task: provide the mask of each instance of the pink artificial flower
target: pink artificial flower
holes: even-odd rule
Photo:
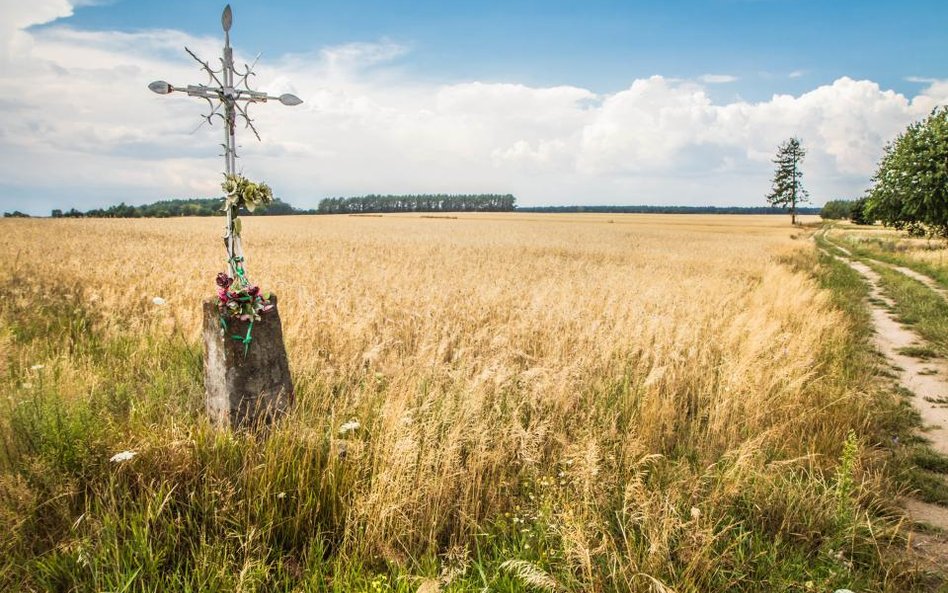
[[[233,281],[233,279],[229,277],[226,273],[222,272],[217,275],[216,280],[216,284],[220,287],[225,289],[231,285]]]

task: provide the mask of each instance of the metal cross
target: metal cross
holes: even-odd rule
[[[274,100],[288,106],[300,105],[303,101],[290,93],[275,97],[263,92],[252,90],[249,85],[249,77],[255,76],[253,69],[257,61],[240,71],[235,68],[229,34],[233,19],[231,7],[227,4],[222,15],[222,26],[225,33],[225,40],[220,69],[214,70],[207,61],[202,60],[185,46],[186,52],[199,63],[209,77],[208,84],[190,85],[183,87],[176,87],[164,81],[155,81],[148,85],[149,89],[158,94],[169,94],[173,92],[183,92],[189,96],[205,99],[208,103],[210,112],[202,116],[207,124],[212,125],[215,116],[223,119],[225,141],[222,145],[224,149],[225,175],[236,174],[236,160],[238,156],[236,151],[235,126],[238,116],[260,141],[260,137],[247,111],[250,103],[264,103]],[[239,232],[235,232],[236,209],[227,208],[227,225],[224,237],[231,276],[237,278],[243,254]],[[224,107],[224,114],[219,112]]]

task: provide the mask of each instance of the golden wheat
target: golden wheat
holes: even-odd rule
[[[278,294],[292,370],[301,386],[298,407],[272,439],[304,444],[330,433],[353,484],[346,500],[344,547],[349,553],[372,552],[397,563],[420,550],[460,545],[487,520],[512,512],[509,493],[535,487],[533,518],[542,515],[577,580],[592,589],[611,579],[633,589],[662,586],[656,575],[677,573],[678,582],[701,582],[724,560],[716,547],[729,530],[712,508],[763,488],[760,475],[785,475],[772,461],[813,454],[835,455],[849,427],[869,422],[871,398],[828,383],[827,351],[850,339],[841,316],[809,277],[781,263],[813,249],[783,217],[473,214],[438,219],[410,215],[252,218],[243,223],[251,279]],[[224,269],[220,219],[0,221],[0,252],[8,263],[2,274],[45,279],[79,287],[89,306],[102,313],[103,332],[140,332],[197,343],[201,299],[213,294],[213,276]],[[692,462],[665,476],[669,489],[659,497],[650,478],[655,460],[687,452]],[[140,447],[169,448],[168,442],[187,442],[190,429],[175,424],[141,437]],[[530,564],[513,559],[505,566],[538,588],[556,589],[556,581]],[[96,380],[82,376],[81,360],[48,361],[82,391]],[[791,500],[773,500],[789,530],[797,518]],[[342,424],[354,421],[359,427],[340,434]],[[825,503],[815,492],[813,509]],[[615,517],[602,511],[616,503]],[[280,467],[278,457],[261,461]]]

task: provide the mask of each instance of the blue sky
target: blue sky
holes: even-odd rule
[[[751,100],[764,99],[775,93],[797,93],[844,76],[870,79],[902,93],[915,93],[921,85],[906,78],[948,78],[948,3],[931,1],[775,0],[664,0],[640,1],[423,2],[342,0],[330,2],[231,2],[238,25],[234,36],[246,48],[264,48],[268,55],[311,52],[317,46],[386,40],[410,47],[413,53],[402,64],[414,75],[448,83],[473,79],[536,85],[579,85],[602,93],[625,89],[632,80],[656,74],[687,79],[718,72],[741,78],[724,91]],[[153,28],[177,28],[198,35],[218,35],[221,1],[165,0],[161,2],[126,1],[84,7],[62,22],[78,28],[132,31]]]
[[[948,3],[787,0],[718,0],[667,2],[237,2],[234,6],[234,41],[241,60],[263,51],[257,82],[269,91],[298,93],[307,103],[291,110],[267,105],[257,111],[265,142],[242,140],[244,173],[269,181],[281,196],[299,206],[313,206],[321,197],[367,193],[511,191],[526,205],[613,203],[759,205],[769,186],[772,150],[788,135],[800,135],[810,151],[805,171],[814,203],[861,194],[867,185],[883,146],[908,124],[948,100]],[[204,128],[192,134],[202,107],[184,97],[157,97],[143,89],[154,78],[182,84],[201,80],[182,48],[186,44],[210,59],[219,49],[221,2],[171,0],[163,1],[36,0],[0,5],[0,207],[44,213],[53,207],[92,207],[216,193],[218,131]]]

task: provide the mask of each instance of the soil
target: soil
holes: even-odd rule
[[[891,268],[923,284],[933,291],[939,294],[946,300],[948,300],[948,290],[943,289],[936,281],[929,277],[906,267],[896,266],[891,266]]]
[[[930,440],[932,448],[940,453],[948,455],[948,381],[948,361],[936,358],[923,360],[900,353],[903,348],[925,345],[923,341],[915,332],[899,323],[890,312],[893,303],[881,292],[879,275],[866,265],[858,261],[843,260],[851,267],[860,273],[870,285],[870,308],[875,329],[876,346],[894,368],[900,383],[914,394],[912,402],[922,417],[926,438]]]
[[[940,358],[930,358],[924,361],[900,353],[903,348],[924,345],[923,340],[913,331],[896,320],[892,313],[893,303],[881,290],[879,274],[861,262],[842,257],[838,258],[859,273],[869,285],[869,306],[875,330],[874,338],[876,347],[885,357],[892,367],[900,384],[912,392],[911,402],[921,415],[923,427],[923,435],[935,451],[948,455],[948,361]],[[948,508],[923,502],[915,499],[905,499],[904,505],[913,522],[928,524],[948,533]],[[937,554],[948,558],[948,545],[943,534],[932,536],[916,534],[916,539],[931,551],[937,548]],[[910,270],[913,276],[918,273]]]

